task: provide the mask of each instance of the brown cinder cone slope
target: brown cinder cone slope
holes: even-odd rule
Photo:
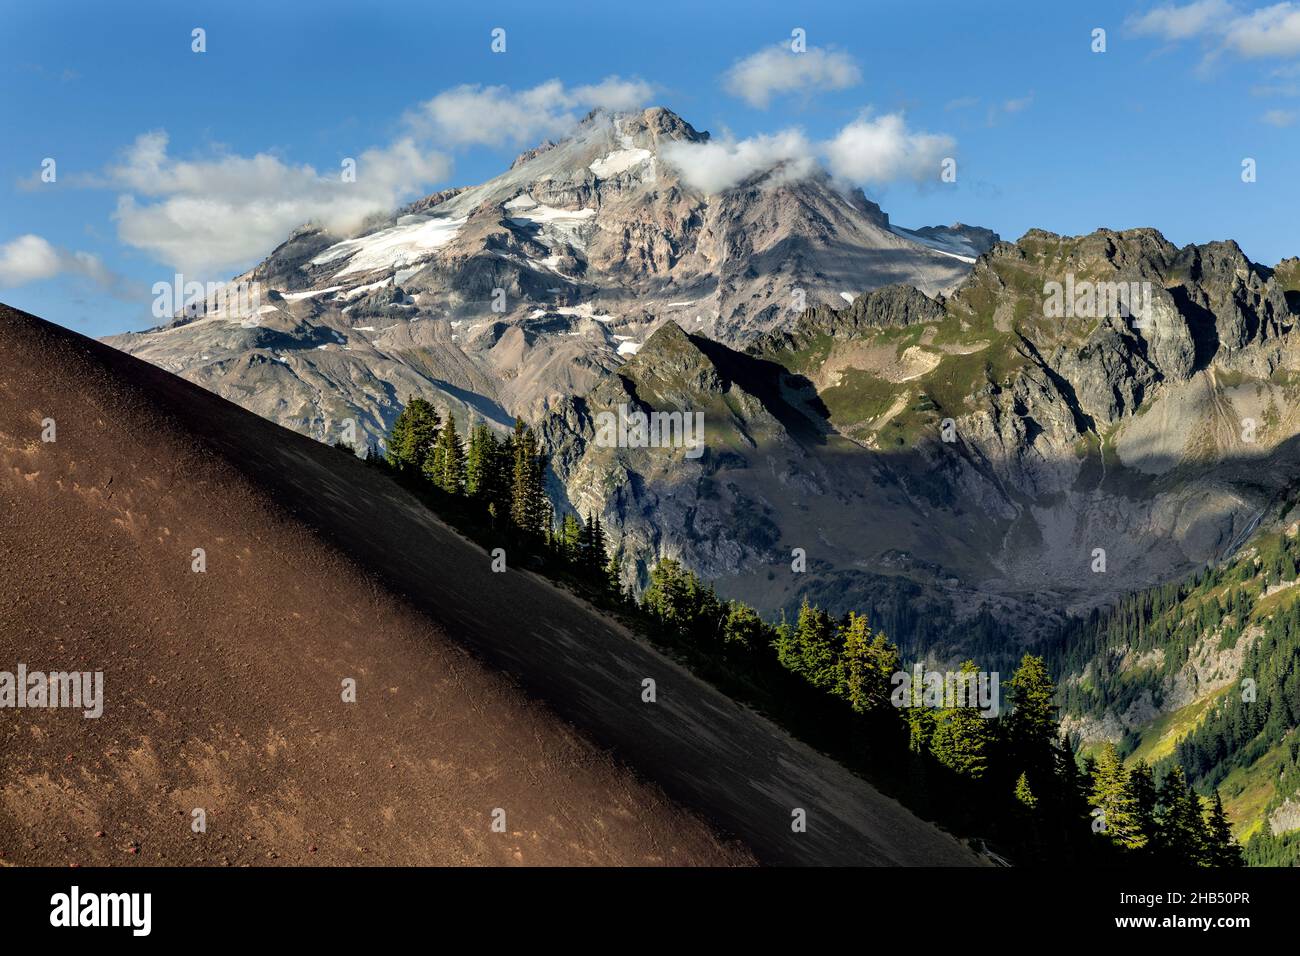
[[[0,710],[0,849],[9,864],[223,863],[422,864],[720,864],[746,861],[747,853],[722,845],[709,830],[454,645],[421,616],[392,599],[295,521],[184,425],[187,410],[164,405],[146,383],[134,388],[90,343],[21,315],[0,309],[0,491],[5,514],[0,546],[0,668],[103,670],[106,702],[102,718],[85,720],[79,711]],[[192,833],[191,812],[198,806],[207,812],[207,833]],[[57,442],[39,441],[40,420],[57,422]],[[505,808],[507,833],[492,833],[490,813]],[[357,703],[342,702],[341,680],[357,681]],[[207,573],[190,570],[194,547],[206,550]],[[184,387],[165,397],[181,402],[200,394]]]
[[[717,835],[711,821],[773,863],[974,863],[965,847],[695,679],[575,598],[526,572],[490,573],[488,555],[447,528],[396,484],[352,458],[259,418],[167,372],[33,317],[0,305],[0,669],[104,671],[105,706],[98,720],[71,710],[0,710],[0,864],[732,864],[753,862],[750,851]],[[657,678],[660,704],[641,704],[640,681]],[[790,833],[790,808],[808,809],[808,833]],[[342,702],[341,681],[356,679],[357,703]],[[191,832],[194,808],[207,811],[207,833]],[[491,813],[506,810],[507,833],[491,832]],[[206,550],[206,573],[190,570],[195,547]],[[45,418],[56,420],[57,441],[40,441]]]

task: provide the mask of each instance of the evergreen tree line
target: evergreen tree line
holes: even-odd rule
[[[1151,767],[1143,760],[1127,768],[1113,743],[1107,743],[1096,760],[1086,759],[1084,773],[1091,782],[1090,804],[1095,828],[1099,828],[1116,848],[1160,864],[1234,867],[1243,865],[1243,852],[1233,837],[1218,791],[1205,803],[1188,782],[1182,767],[1174,765],[1165,773],[1158,787]]]
[[[583,521],[568,513],[557,523],[546,489],[546,458],[532,429],[518,418],[512,433],[502,439],[484,421],[472,424],[465,439],[458,431],[455,417],[449,412],[443,418],[429,401],[411,396],[391,428],[384,458],[371,451],[366,460],[385,465],[411,484],[435,489],[437,494],[481,520],[488,529],[548,563],[562,567],[617,600],[622,600],[619,557],[609,554],[605,533],[598,516],[590,515]]]
[[[956,706],[925,706],[916,686],[899,701],[899,648],[855,611],[836,618],[805,600],[794,623],[769,624],[744,602],[719,600],[713,588],[672,559],[662,559],[652,571],[640,605],[660,633],[721,655],[732,673],[777,667],[837,706],[826,711],[845,724],[870,732],[879,750],[873,763],[910,763],[904,788],[913,799],[939,781],[951,788],[939,815],[961,806],[967,811],[962,822],[971,830],[993,835],[1023,862],[1120,862],[1233,866],[1241,864],[1241,851],[1233,839],[1217,792],[1205,807],[1178,767],[1171,768],[1157,788],[1148,766],[1125,769],[1113,744],[1097,760],[1080,760],[1060,730],[1056,704],[1057,691],[1042,657],[1026,654],[1005,686],[1011,691],[1011,707],[992,717],[984,716],[974,700],[950,701]],[[974,678],[979,672],[974,661],[965,661],[959,671]]]

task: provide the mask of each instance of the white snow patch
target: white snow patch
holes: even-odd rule
[[[841,291],[840,295],[845,301],[851,304],[855,299],[856,297],[853,293]]]
[[[523,211],[527,214],[510,217],[509,221],[520,228],[536,225],[539,229],[538,239],[549,246],[559,243],[582,247],[584,229],[596,215],[596,210],[588,208],[577,210],[566,210],[542,204],[534,204]]]
[[[388,277],[378,281],[358,286],[351,289],[344,293],[343,298],[348,299],[356,297],[367,291],[379,288],[386,286],[393,281],[393,277]]]
[[[630,341],[624,341],[619,344],[617,351],[618,355],[633,355],[637,353],[642,346],[642,343]]]
[[[974,263],[977,259],[976,250],[965,237],[945,231],[937,236],[924,236],[891,224],[890,229],[894,234],[924,246],[932,250],[967,263]]]
[[[452,219],[433,217],[409,216],[401,219],[395,226],[361,237],[344,241],[330,247],[310,261],[315,266],[347,257],[351,261],[336,275],[341,276],[409,265],[456,238],[468,218]]]
[[[333,286],[323,289],[298,292],[280,292],[282,298],[288,301],[297,301],[337,291],[343,286]]]
[[[642,148],[625,148],[609,154],[591,163],[588,168],[600,179],[610,178],[618,174],[634,168],[649,159],[651,155],[650,151]]]
[[[562,315],[589,318],[599,322],[606,323],[612,322],[615,317],[608,315],[595,313],[595,306],[588,302],[575,306],[555,307],[549,311]]]

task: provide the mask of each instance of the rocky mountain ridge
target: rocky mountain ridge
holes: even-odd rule
[[[525,152],[501,175],[481,185],[443,190],[369,223],[354,236],[333,236],[306,225],[235,282],[260,288],[262,305],[254,323],[204,307],[148,332],[112,337],[110,343],[190,379],[284,425],[321,439],[337,441],[350,419],[361,442],[379,443],[407,396],[417,394],[458,414],[505,424],[516,415],[534,419],[562,397],[581,394],[632,356],[659,323],[670,317],[694,332],[737,345],[792,321],[804,305],[843,301],[868,288],[903,280],[935,295],[956,285],[994,235],[962,225],[903,231],[859,191],[846,191],[821,174],[790,182],[772,170],[714,195],[687,187],[669,157],[672,147],[705,143],[708,136],[665,108],[628,113],[593,112],[569,137]]]
[[[731,592],[773,612],[809,595],[840,609],[898,603],[900,594],[945,621],[993,617],[1026,640],[1052,631],[1064,609],[1085,609],[1229,554],[1300,475],[1295,436],[1300,402],[1295,273],[1256,266],[1231,242],[1176,248],[1152,229],[1064,237],[1040,231],[992,247],[954,294],[936,301],[903,286],[867,292],[845,308],[810,308],[790,329],[771,332],[740,353],[679,329],[661,327],[635,357],[581,397],[557,404],[540,427],[555,453],[556,496],[624,531],[630,578],[662,553],[679,558]],[[707,449],[697,461],[656,449],[602,449],[592,442],[594,415],[622,403],[654,410],[704,411]],[[1073,284],[1149,283],[1143,315],[1049,317],[1044,289],[1068,278]],[[936,646],[956,654],[962,642],[956,633]],[[807,555],[807,571],[791,570],[798,548]]]

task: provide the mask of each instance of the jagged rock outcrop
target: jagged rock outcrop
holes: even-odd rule
[[[771,610],[830,587],[836,609],[871,605],[890,576],[907,578],[962,616],[987,611],[1015,621],[1022,636],[1043,632],[1062,609],[1089,607],[1230,553],[1272,500],[1300,476],[1300,409],[1285,386],[1299,370],[1291,275],[1251,264],[1231,242],[1177,249],[1152,229],[1063,237],[1039,231],[991,248],[952,296],[936,300],[897,285],[861,295],[845,308],[810,308],[791,328],[763,336],[743,354],[710,348],[672,326],[664,343],[697,343],[687,362],[675,349],[646,349],[633,361],[591,390],[589,402],[635,395],[645,409],[708,410],[707,450],[696,468],[649,450],[591,449],[587,435],[558,410],[542,426],[554,448],[557,492],[580,511],[597,510],[609,526],[624,530],[630,580],[662,554],[680,558],[735,593]],[[1140,313],[1052,315],[1047,289],[1068,281],[1076,289],[1138,283]],[[809,569],[802,577],[789,569],[796,547],[808,554]],[[1092,568],[1097,548],[1106,552],[1106,571]],[[637,388],[669,378],[676,387]]]

